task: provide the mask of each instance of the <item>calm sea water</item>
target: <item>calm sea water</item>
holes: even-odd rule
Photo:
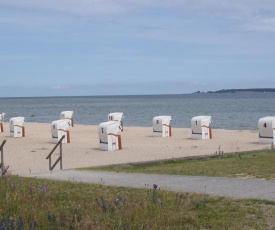
[[[55,120],[58,120],[61,111],[70,110],[74,111],[74,120],[76,124],[83,124],[96,125],[107,120],[108,114],[112,112],[123,112],[125,117],[124,122],[125,126],[151,126],[153,117],[161,115],[172,115],[172,127],[190,127],[191,117],[201,115],[212,115],[212,127],[223,129],[257,130],[257,123],[260,118],[266,116],[275,116],[275,93],[235,93],[233,94],[194,94],[172,95],[129,96],[114,96],[80,97],[20,98],[0,98],[0,112],[4,112],[7,114],[6,119],[8,121],[10,117],[20,116],[24,116],[27,122],[35,122],[50,123]]]

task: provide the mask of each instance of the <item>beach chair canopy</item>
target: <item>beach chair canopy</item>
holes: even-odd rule
[[[117,134],[121,131],[120,126],[120,124],[118,122],[114,121],[106,121],[108,122],[104,122],[100,124],[99,124],[98,128],[98,132],[99,138],[102,142],[108,142],[108,135],[119,135]]]
[[[153,130],[156,132],[162,132],[162,127],[163,125],[170,126],[170,123],[172,119],[171,116],[157,116],[153,118]]]
[[[262,138],[272,138],[273,136],[273,129],[275,129],[275,117],[269,116],[261,118],[260,118],[258,122],[259,133],[259,137]]]
[[[21,126],[25,123],[26,123],[25,117],[13,117],[11,118],[10,119],[10,124],[12,125],[16,125]]]
[[[60,113],[60,119],[72,119],[73,115],[73,111],[64,111]]]
[[[211,122],[211,116],[196,116],[191,119],[191,123],[192,133],[201,133],[202,127],[209,127]]]
[[[123,121],[124,116],[122,112],[116,112],[114,113],[110,113],[108,116],[108,120],[111,121],[119,121],[119,123],[122,119]]]
[[[66,130],[67,130],[67,129],[70,125],[69,121],[65,120],[55,120],[57,121],[53,121],[51,124],[51,127],[52,131],[58,131],[59,129]]]

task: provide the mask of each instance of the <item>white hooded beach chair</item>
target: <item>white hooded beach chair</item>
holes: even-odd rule
[[[52,122],[51,124],[52,142],[53,143],[58,143],[58,141],[63,137],[61,136],[65,135],[65,137],[62,141],[62,143],[70,143],[70,133],[68,129],[69,126],[70,128],[70,121],[69,121],[65,119],[63,120],[57,120]]]
[[[3,123],[5,119],[5,115],[7,115],[5,113],[1,113],[0,116],[0,133],[3,132],[4,132],[4,128]]]
[[[14,118],[10,118],[9,124],[10,128],[10,136],[15,137],[25,137],[25,130],[24,123],[26,123],[25,118],[26,117],[12,117]]]
[[[121,136],[122,135],[119,135],[120,130],[121,132],[120,125],[117,121],[107,121],[107,122],[100,123],[98,128],[99,142],[99,149],[107,151],[114,150],[118,150],[122,149]]]
[[[153,136],[164,137],[171,137],[172,133],[171,131],[171,127],[170,123],[172,119],[171,120],[171,116],[157,116],[153,118]]]
[[[60,113],[60,120],[63,120],[64,119],[69,121],[70,122],[70,126],[73,127],[74,125],[73,115],[73,111],[64,111]]]
[[[260,118],[258,122],[259,134],[259,143],[271,143],[275,144],[275,117],[268,116],[266,117]]]
[[[192,139],[212,139],[212,130],[210,126],[211,120],[211,116],[196,116],[191,119],[191,120]]]
[[[121,127],[121,131],[123,131],[123,120],[124,116],[122,112],[117,112],[113,113],[110,113],[108,116],[108,121],[116,121],[120,123]]]

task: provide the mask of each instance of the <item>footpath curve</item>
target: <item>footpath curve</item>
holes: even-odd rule
[[[126,173],[107,172],[74,170],[62,170],[56,171],[33,174],[27,174],[19,175],[25,177],[33,177],[54,180],[77,182],[96,184],[102,184],[112,186],[117,186],[137,188],[153,188],[154,183],[162,190],[167,190],[179,192],[191,192],[219,196],[244,199],[253,199],[270,200],[275,201],[275,180],[251,179],[242,179],[218,177],[192,176],[164,175],[158,174],[148,174]]]

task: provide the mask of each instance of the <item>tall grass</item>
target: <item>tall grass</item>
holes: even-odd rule
[[[22,178],[8,175],[0,179],[0,229],[79,229],[247,229],[263,229],[268,226],[263,207],[274,212],[274,202],[269,202],[249,200],[238,200],[194,194],[169,192],[158,189],[157,184],[152,187],[146,187],[143,189],[134,189],[118,187],[109,187],[101,184],[93,185],[81,183],[62,182],[27,178]]]
[[[245,177],[256,178],[275,179],[275,172],[274,168],[275,162],[275,151],[259,151],[255,152],[251,152],[226,155],[218,155],[214,158],[212,157],[190,160],[179,160],[175,159],[157,163],[155,162],[143,164],[138,164],[116,165],[103,167],[89,168],[88,170],[114,171],[119,172],[151,173],[158,174],[186,175],[199,176],[207,176],[230,177]]]

